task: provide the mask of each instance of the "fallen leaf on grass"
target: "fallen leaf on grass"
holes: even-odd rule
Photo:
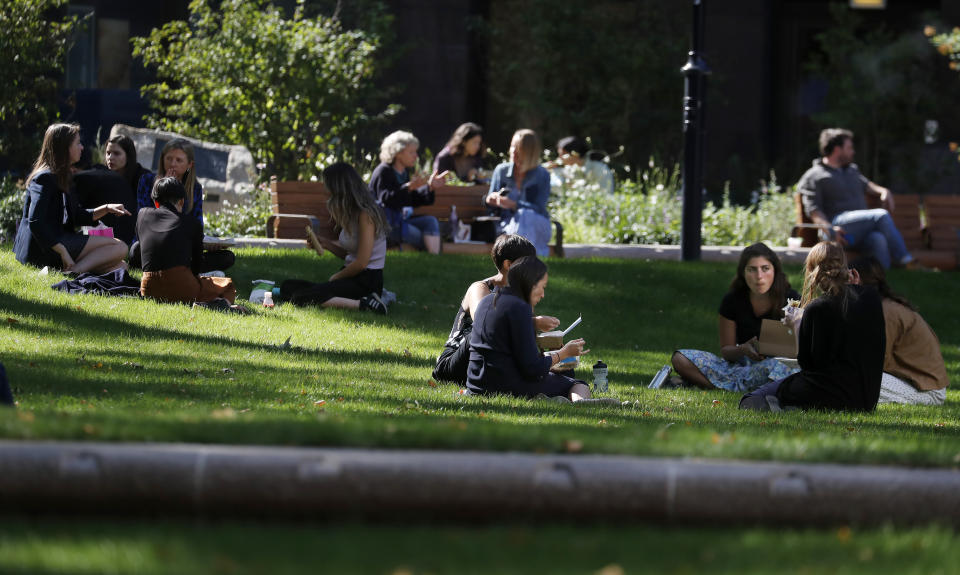
[[[718,399],[714,399],[713,401],[712,399],[712,404],[715,406],[723,405],[723,401],[722,401]]]
[[[435,388],[437,387],[437,383],[432,379],[430,379],[429,381],[428,379],[428,384],[431,388]]]
[[[837,539],[843,543],[847,543],[851,539],[852,535],[851,529],[847,526],[842,526],[837,531]]]
[[[579,453],[583,448],[583,441],[576,439],[569,439],[564,441],[564,449],[569,453]]]
[[[19,323],[19,320],[16,319],[11,317],[7,317],[6,320],[8,324],[14,324]]]
[[[323,406],[326,404],[326,400],[318,400],[314,402],[314,405],[319,406]]]

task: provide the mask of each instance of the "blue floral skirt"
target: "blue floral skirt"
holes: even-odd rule
[[[767,358],[761,361],[753,361],[746,357],[742,357],[739,362],[730,362],[712,353],[698,350],[686,349],[676,350],[693,363],[712,385],[720,389],[743,393],[751,391],[772,380],[779,380],[799,371],[799,369],[789,367],[773,358]]]

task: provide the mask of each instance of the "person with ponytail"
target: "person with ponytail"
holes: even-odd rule
[[[194,218],[200,225],[201,233],[204,227],[203,204],[203,188],[196,176],[194,147],[187,139],[175,138],[166,143],[162,148],[157,168],[157,175],[149,172],[142,175],[138,183],[137,196],[138,211],[146,207],[156,207],[151,195],[157,177],[175,177],[180,181],[186,191],[182,212]],[[201,272],[220,271],[230,268],[235,262],[235,256],[232,251],[224,249],[204,250],[202,260],[196,264]],[[135,247],[131,252],[131,262],[138,263]]]
[[[886,280],[885,270],[881,262],[869,255],[851,262],[852,282],[875,287],[881,296],[886,336],[886,344],[884,365],[879,402],[927,405],[940,405],[944,403],[949,382],[937,335],[907,299],[893,292]]]
[[[235,300],[236,290],[231,279],[224,277],[199,277],[203,257],[202,252],[203,233],[201,227],[191,215],[183,213],[187,194],[178,177],[161,177],[155,181],[151,194],[152,201],[159,207],[145,207],[138,212],[137,226],[143,270],[140,292],[142,296],[170,303],[205,303],[222,298],[232,305]]]
[[[740,409],[777,410],[786,407],[854,411],[873,411],[879,399],[886,341],[883,312],[880,295],[871,287],[853,285],[843,248],[837,242],[822,242],[811,248],[806,260],[803,292],[800,304],[803,314],[787,314],[786,321],[795,327],[798,320],[798,361],[801,371],[778,381],[762,386],[741,399]]]
[[[27,180],[22,216],[15,240],[14,251],[18,261],[39,267],[47,266],[76,274],[88,272],[104,273],[120,267],[127,252],[127,245],[115,238],[103,236],[88,236],[77,233],[77,226],[91,226],[106,214],[131,216],[122,204],[104,204],[89,210],[81,208],[73,187],[73,166],[80,160],[83,149],[78,125],[61,123],[49,126],[45,133],[40,153]]]
[[[548,279],[547,265],[535,256],[524,256],[513,263],[507,273],[508,285],[483,298],[477,307],[470,339],[470,356],[467,375],[467,388],[471,394],[507,394],[528,398],[538,397],[559,398],[561,402],[620,403],[612,398],[591,398],[589,387],[583,381],[553,372],[551,368],[567,358],[578,357],[586,353],[584,339],[575,339],[566,343],[560,350],[544,355],[537,349],[535,328],[532,320],[534,307],[542,300]]]

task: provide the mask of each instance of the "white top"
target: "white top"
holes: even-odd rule
[[[369,262],[366,267],[368,269],[384,269],[386,250],[386,237],[382,235],[375,239]],[[347,252],[344,262],[348,265],[357,259],[358,242],[356,238],[348,233],[344,229],[340,231],[339,242]],[[359,229],[359,223],[355,227]]]

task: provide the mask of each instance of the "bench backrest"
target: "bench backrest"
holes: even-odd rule
[[[334,223],[327,209],[328,192],[322,182],[308,182],[284,181],[271,183],[271,195],[272,213],[277,214],[301,214],[315,217],[319,221],[320,230],[316,233],[320,236],[333,238],[337,237]],[[275,237],[306,239],[306,234],[302,221],[293,219],[278,219]]]
[[[960,251],[960,196],[955,195],[951,196],[927,195],[923,198],[928,231],[931,243],[931,248],[935,250]]]

